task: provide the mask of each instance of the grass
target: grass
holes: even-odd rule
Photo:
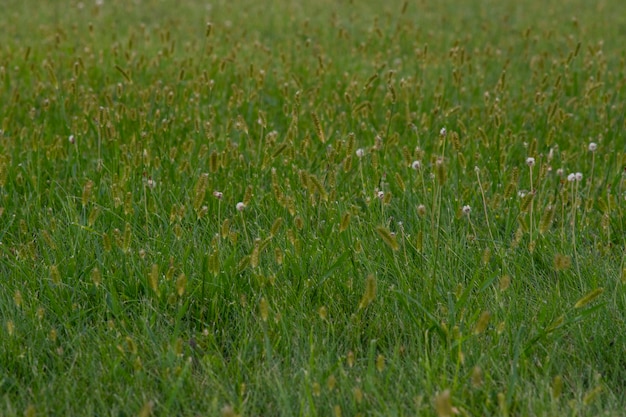
[[[310,415],[361,416],[390,415],[619,416],[626,407],[626,371],[624,230],[626,77],[622,44],[626,23],[617,2],[435,2],[318,1],[308,5],[285,1],[196,3],[161,0],[54,3],[10,0],[0,19],[0,272],[0,390],[2,415],[216,415],[231,416]]]

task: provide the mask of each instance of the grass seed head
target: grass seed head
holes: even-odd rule
[[[361,300],[359,304],[359,309],[363,309],[370,305],[374,301],[376,297],[377,287],[376,280],[373,274],[369,274],[367,278],[365,284],[365,290]]]

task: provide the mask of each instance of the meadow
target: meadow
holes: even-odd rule
[[[266,1],[104,0],[66,1],[4,0],[0,27],[0,416],[438,416],[622,416],[626,407],[626,135],[626,15],[619,1],[371,0]]]

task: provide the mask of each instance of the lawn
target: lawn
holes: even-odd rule
[[[626,19],[621,2],[576,0],[358,1],[99,0],[73,1],[4,0],[0,23],[0,415],[7,416],[437,416],[622,416],[626,407],[626,51]]]

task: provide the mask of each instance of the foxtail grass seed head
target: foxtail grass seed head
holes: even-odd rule
[[[385,368],[385,357],[381,354],[380,353],[377,357],[376,362],[376,367],[378,372],[383,372]]]
[[[102,276],[100,270],[96,267],[92,269],[91,276],[92,281],[95,286],[98,287],[101,285],[102,281]]]
[[[94,185],[94,181],[88,180],[85,184],[83,188],[82,199],[82,206],[85,207],[89,202],[91,198]]]
[[[444,185],[446,181],[447,177],[447,174],[445,164],[443,158],[438,158],[435,163],[435,171],[437,180],[440,186]]]
[[[181,273],[177,279],[176,282],[176,290],[179,297],[182,297],[185,292],[187,283],[187,278],[185,274]]]
[[[21,308],[23,300],[22,294],[20,290],[16,290],[16,291],[14,294],[14,302],[17,308]]]
[[[510,286],[511,282],[511,278],[509,275],[505,274],[506,275],[501,276],[499,280],[499,287],[500,291],[506,291]]]
[[[263,297],[262,297],[259,302],[259,311],[261,318],[263,322],[267,322],[269,314],[269,306],[267,300]]]
[[[376,227],[376,231],[379,236],[393,251],[397,251],[400,247],[397,241],[395,234],[391,233],[388,228],[381,226]]]
[[[367,278],[365,284],[365,291],[361,300],[359,304],[359,309],[363,309],[370,305],[374,301],[376,297],[377,286],[375,277],[371,273]]]
[[[473,388],[479,388],[482,386],[483,380],[483,373],[482,369],[478,366],[476,366],[472,369],[471,378],[471,384]]]
[[[349,226],[351,216],[350,212],[345,212],[342,217],[341,219],[340,226],[340,232],[346,231]]]
[[[561,395],[562,394],[563,382],[562,378],[560,375],[556,375],[558,376],[555,376],[552,382],[552,396],[554,399],[558,399]]]
[[[152,264],[148,279],[149,281],[150,288],[158,295],[159,291],[158,292],[158,287],[159,269],[157,264]]]
[[[57,265],[53,265],[49,267],[50,277],[53,283],[57,285],[61,283],[61,278],[59,270]]]
[[[450,390],[444,390],[443,392],[439,393],[435,396],[434,402],[434,406],[436,413],[438,417],[452,417],[459,413],[458,409],[452,405],[452,402]]]
[[[580,299],[575,303],[574,308],[577,309],[584,307],[592,302],[604,292],[604,288],[598,288],[588,293]]]
[[[564,271],[570,268],[571,266],[571,257],[566,255],[560,254],[556,254],[553,261],[555,270],[558,271]]]
[[[474,328],[474,334],[478,335],[482,333],[486,330],[489,323],[491,317],[491,313],[484,311],[480,316]]]

